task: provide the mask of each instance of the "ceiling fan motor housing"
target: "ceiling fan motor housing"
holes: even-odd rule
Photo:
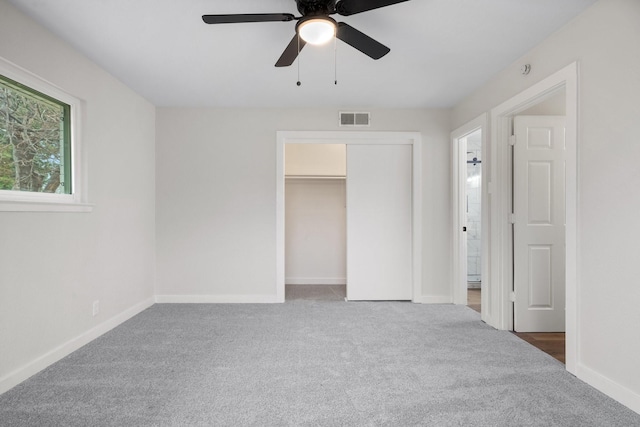
[[[297,17],[290,13],[263,13],[203,15],[202,19],[207,24],[219,24],[265,22],[281,22],[298,21],[296,27],[296,33],[275,65],[279,67],[291,66],[306,43],[317,44],[325,43],[333,38],[338,39],[349,45],[375,60],[379,59],[389,53],[389,48],[365,34],[343,22],[336,22],[330,15],[348,16],[405,2],[410,0],[295,0],[299,12],[302,16]]]
[[[336,0],[296,0],[297,6],[298,11],[304,16],[310,16],[327,15],[331,14],[335,12],[336,8],[335,9]]]

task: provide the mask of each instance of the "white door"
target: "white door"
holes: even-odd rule
[[[517,116],[514,121],[515,142],[513,171],[514,189],[514,290],[515,294],[514,313],[514,330],[520,332],[564,332],[565,328],[565,166],[566,160],[565,137],[565,118],[556,116]]]
[[[412,300],[412,277],[411,273],[412,243],[412,145],[347,145],[347,300]]]

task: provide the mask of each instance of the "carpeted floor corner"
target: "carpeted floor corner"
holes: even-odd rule
[[[297,300],[287,304],[253,305],[157,304],[35,376],[0,397],[0,426],[439,426],[640,426],[640,416],[568,374],[560,362],[506,332],[497,331],[480,322],[479,314],[466,307],[447,305],[422,305],[398,302],[346,302]]]

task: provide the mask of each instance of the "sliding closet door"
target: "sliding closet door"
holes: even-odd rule
[[[412,244],[411,214],[412,210],[412,149],[410,145],[348,145],[347,150],[347,300],[412,300],[411,258]]]

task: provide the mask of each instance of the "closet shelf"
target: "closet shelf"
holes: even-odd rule
[[[318,180],[316,179],[333,180],[345,180],[347,176],[335,175],[285,175],[286,180],[287,179],[291,179],[300,180],[311,179]]]

